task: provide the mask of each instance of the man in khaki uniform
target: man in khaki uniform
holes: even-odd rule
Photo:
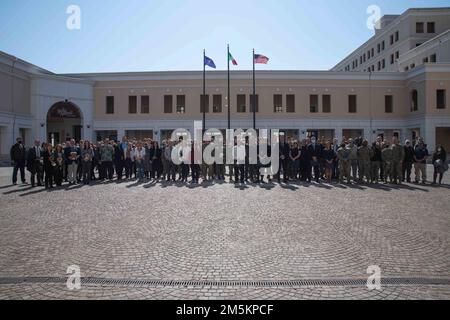
[[[371,149],[368,145],[368,142],[369,141],[365,140],[362,142],[362,146],[358,148],[358,155],[359,175],[359,179],[360,183],[364,183],[364,177],[366,177],[368,183],[372,182],[371,181],[371,174],[370,165],[372,153]]]
[[[349,157],[351,150],[351,149],[346,147],[346,146],[343,142],[337,152],[337,156],[339,164],[339,181],[342,185],[345,177],[350,185],[351,182],[350,173],[350,162]]]
[[[390,147],[389,142],[385,142],[383,146],[382,155],[382,159],[384,171],[384,181],[386,185],[388,182],[388,176],[390,181],[392,184],[393,179],[392,178],[392,171],[393,155],[393,151]]]
[[[357,182],[358,178],[358,148],[353,139],[350,138],[348,141],[347,150],[350,150],[349,159],[349,164],[351,168],[351,172],[353,181]]]

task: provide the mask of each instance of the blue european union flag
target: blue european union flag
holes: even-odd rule
[[[208,57],[205,56],[204,59],[204,65],[216,69],[216,66],[213,60]]]

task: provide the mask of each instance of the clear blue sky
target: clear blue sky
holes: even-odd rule
[[[449,6],[449,1],[427,0],[229,0],[71,0],[0,0],[0,50],[57,73],[129,71],[198,70],[202,69],[202,49],[207,49],[207,55],[213,59],[219,69],[226,69],[226,44],[230,43],[232,53],[240,65],[235,70],[251,69],[251,51],[254,47],[257,52],[268,56],[271,60],[268,66],[258,66],[259,69],[280,70],[286,69],[303,70],[327,70],[368,39],[374,33],[365,26],[369,16],[366,12],[368,6],[374,4],[379,6],[382,14],[399,14],[411,7],[426,7]],[[70,31],[66,28],[67,8],[71,3],[81,7],[81,30]]]

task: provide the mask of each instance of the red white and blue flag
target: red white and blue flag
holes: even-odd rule
[[[267,64],[269,62],[269,58],[263,55],[257,54],[255,54],[254,57],[254,63],[257,64]]]

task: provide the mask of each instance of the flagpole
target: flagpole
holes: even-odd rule
[[[203,117],[202,131],[202,135],[203,136],[206,130],[206,110],[205,106],[206,84],[206,69],[205,62],[206,54],[204,49],[203,51],[203,94],[201,104],[202,105]],[[203,137],[202,137],[202,141],[203,141]]]
[[[255,71],[255,51],[253,48],[253,57],[252,55],[253,63],[253,99],[252,103],[253,113],[253,129],[256,130],[256,91]]]
[[[231,129],[231,122],[230,118],[231,112],[231,105],[230,86],[230,56],[229,45],[228,43],[227,49],[228,53],[227,57],[228,63],[228,93],[227,91],[228,98],[227,102],[228,106],[227,115],[228,113],[228,129]]]

